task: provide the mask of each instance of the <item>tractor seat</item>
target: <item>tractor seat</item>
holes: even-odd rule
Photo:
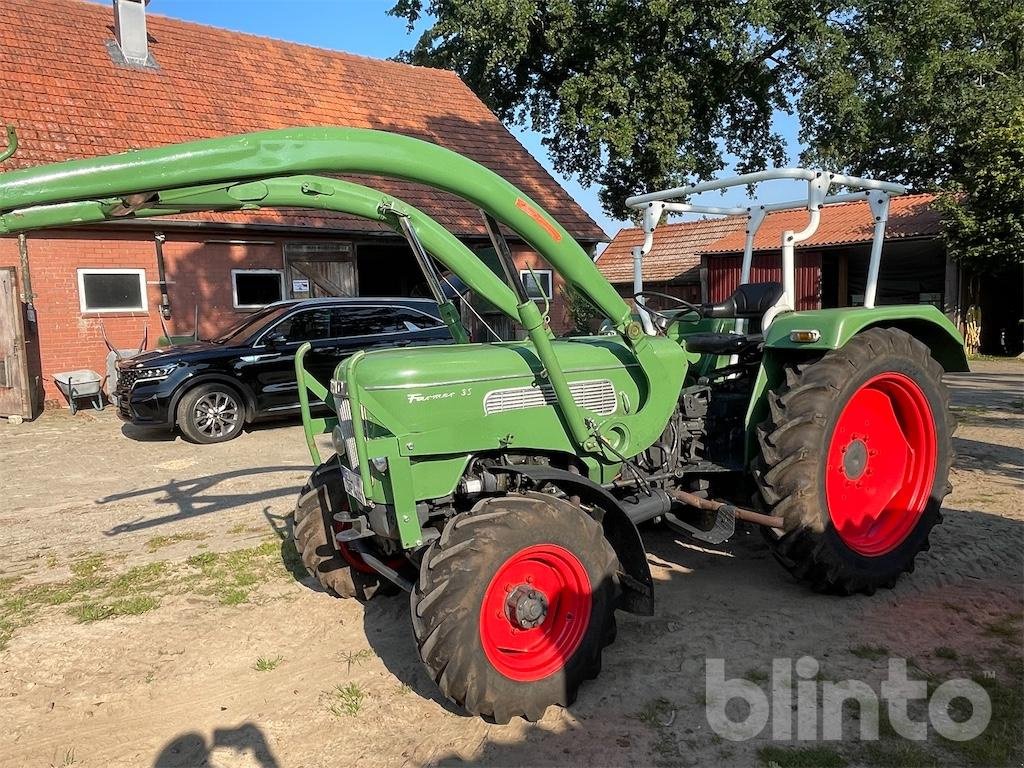
[[[725,355],[739,355],[757,348],[763,341],[763,334],[747,334],[704,332],[699,332],[683,336],[687,351],[704,354]]]
[[[783,294],[783,286],[777,282],[761,282],[759,283],[748,283],[739,285],[734,292],[721,303],[702,306],[702,316],[713,318],[759,318],[777,303]]]

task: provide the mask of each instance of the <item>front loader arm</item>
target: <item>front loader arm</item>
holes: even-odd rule
[[[295,173],[368,173],[423,183],[466,199],[514,230],[570,283],[588,297],[629,344],[647,383],[644,402],[638,403],[625,439],[615,437],[615,425],[591,421],[573,400],[566,376],[551,345],[552,335],[534,302],[519,302],[512,291],[465,249],[430,251],[470,287],[524,327],[543,365],[542,376],[550,383],[569,434],[582,452],[608,459],[637,454],[661,434],[679,392],[673,390],[677,371],[667,371],[626,304],[574,239],[538,205],[509,182],[470,159],[428,142],[386,132],[344,128],[293,128],[212,139],[0,174],[0,233],[132,216],[141,217],[196,210],[241,210],[275,205],[344,210],[335,203],[337,182],[314,177],[309,185],[278,191],[274,180],[280,177],[296,179]]]

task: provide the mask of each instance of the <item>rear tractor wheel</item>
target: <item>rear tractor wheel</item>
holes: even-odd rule
[[[295,547],[306,569],[327,591],[344,598],[369,599],[378,594],[394,594],[399,590],[393,583],[381,576],[362,560],[358,552],[349,546],[336,541],[335,534],[345,526],[334,519],[335,513],[348,510],[348,498],[344,490],[341,471],[337,458],[333,456],[317,468],[301,491],[293,517],[292,536]],[[406,565],[404,558],[388,561],[390,566],[398,570]]]
[[[441,537],[431,544],[421,563],[419,581],[411,596],[411,614],[420,657],[445,696],[469,712],[501,724],[518,715],[532,721],[540,719],[550,704],[570,705],[581,683],[600,673],[602,649],[614,640],[618,561],[599,524],[574,505],[541,493],[489,499],[448,522]]]
[[[893,586],[901,573],[913,571],[916,554],[927,549],[930,530],[941,520],[940,506],[950,489],[948,477],[952,455],[953,421],[940,367],[924,344],[899,329],[871,328],[810,365],[787,369],[787,382],[769,395],[771,417],[759,427],[760,459],[754,470],[764,503],[786,523],[782,536],[772,535],[776,558],[792,573],[821,591],[849,594]]]

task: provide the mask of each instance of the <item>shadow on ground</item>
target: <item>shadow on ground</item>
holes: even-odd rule
[[[110,495],[97,499],[96,503],[102,505],[158,494],[163,494],[151,502],[155,506],[173,506],[173,511],[157,517],[142,517],[119,524],[104,532],[106,536],[114,536],[200,516],[221,512],[234,508],[282,497],[297,494],[301,483],[290,483],[274,488],[251,493],[219,493],[215,491],[217,485],[226,481],[270,473],[281,472],[293,473],[303,468],[296,466],[283,465],[242,469],[195,478],[181,480],[171,479],[156,486]]]
[[[261,729],[253,723],[245,723],[235,728],[219,728],[214,730],[209,742],[204,735],[194,731],[181,734],[170,740],[161,750],[154,760],[153,768],[196,768],[215,764],[212,759],[215,750],[224,749],[229,750],[237,754],[251,757],[251,764],[264,768],[279,768],[280,765],[273,754]]]

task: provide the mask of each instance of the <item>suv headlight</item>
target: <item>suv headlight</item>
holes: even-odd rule
[[[153,380],[165,378],[179,366],[175,365],[147,368],[135,369],[136,380]]]

